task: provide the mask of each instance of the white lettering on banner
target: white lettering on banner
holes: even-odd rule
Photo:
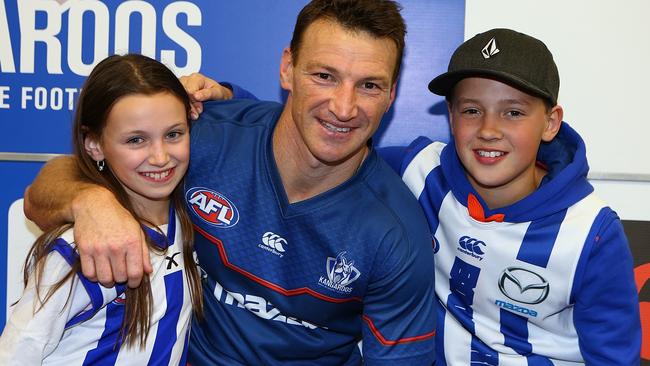
[[[176,75],[187,75],[199,70],[201,66],[202,54],[202,50],[200,44],[177,25],[176,19],[178,15],[183,13],[187,15],[187,22],[189,26],[200,26],[202,23],[202,15],[199,8],[195,4],[184,1],[180,1],[169,4],[165,9],[163,13],[163,30],[168,37],[186,50],[187,54],[187,64],[183,67],[179,66],[175,61],[176,50],[161,50],[161,62],[171,68]]]
[[[35,43],[40,42],[46,43],[47,51],[46,63],[48,73],[53,74],[62,74],[61,61],[61,43],[56,37],[61,29],[61,14],[58,9],[59,5],[56,1],[19,1],[18,4],[20,23],[21,38],[20,47],[20,73],[34,73]],[[36,29],[36,12],[39,11],[47,13],[47,24],[46,28],[40,29]]]
[[[9,31],[9,26],[4,2],[0,2],[0,45],[4,45],[0,49],[0,71],[5,71],[11,73],[15,73],[15,66],[12,48],[11,45]]]
[[[7,103],[5,103],[5,100],[9,99],[9,95],[7,93],[9,92],[10,88],[7,86],[0,86],[0,109],[9,109],[10,105]]]
[[[95,65],[100,61],[108,56],[109,50],[109,12],[105,5],[100,2],[90,1],[83,1],[76,4],[70,8],[68,15],[69,29],[83,29],[84,13],[89,12],[93,13],[94,25],[94,52],[92,62],[87,64],[83,62],[82,58],[83,42],[82,44],[83,32],[68,32],[68,64],[70,68],[75,74],[82,75],[89,75]]]
[[[109,43],[111,27],[111,15],[108,6],[100,1],[69,1],[61,5],[56,1],[23,1],[17,0],[19,17],[20,41],[20,53],[19,72],[30,74],[35,73],[35,51],[37,43],[44,45],[46,54],[45,61],[47,74],[62,74],[62,48],[66,47],[67,62],[71,71],[78,75],[87,76],[95,65],[110,53]],[[177,51],[169,49],[157,50],[158,25],[155,7],[150,2],[133,0],[123,2],[115,9],[113,30],[115,38],[114,53],[121,54],[138,49],[137,45],[129,45],[130,33],[130,20],[132,16],[139,16],[141,26],[140,53],[161,60],[177,75],[188,74],[200,70],[202,54],[201,45],[178,25],[179,14],[184,14],[188,26],[202,26],[202,16],[200,7],[188,1],[180,1],[172,2],[162,10],[162,31],[172,41],[181,47],[188,54],[185,66],[177,64]],[[16,69],[10,34],[9,20],[7,16],[6,7],[4,1],[0,7],[0,73],[15,73]],[[92,22],[94,41],[83,43],[84,22]],[[67,45],[59,37],[62,30],[62,17],[68,13]],[[87,54],[84,47],[92,47],[93,58],[88,62],[83,61],[82,54]],[[36,28],[37,14],[39,19],[44,18],[45,28]]]
[[[119,5],[116,12],[116,30],[120,30],[115,34],[115,54],[127,54],[129,49],[130,27],[130,16],[134,13],[140,13],[142,23],[141,42],[141,53],[152,58],[156,58],[156,9],[150,4],[143,1],[126,1]]]
[[[62,88],[56,87],[48,89],[44,87],[22,87],[21,92],[21,109],[28,109],[28,102],[30,102],[29,108],[33,106],[36,110],[43,110],[47,108],[54,110],[60,110],[64,108],[68,110],[73,110],[75,95],[80,92],[80,89],[74,88]]]

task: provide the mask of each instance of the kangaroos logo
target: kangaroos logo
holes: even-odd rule
[[[354,265],[354,260],[350,261],[346,256],[346,252],[344,251],[338,254],[336,258],[328,257],[326,263],[326,268],[327,278],[321,276],[319,279],[319,284],[330,288],[340,292],[349,293],[352,291],[352,287],[347,286],[358,279],[361,274],[359,270]]]
[[[479,240],[468,236],[463,236],[458,240],[459,246],[458,250],[482,261],[482,256],[486,253],[482,251],[482,246],[484,247],[486,246],[485,242]]]
[[[238,211],[234,204],[227,198],[223,195],[217,192],[201,187],[196,187],[189,190],[186,194],[186,199],[191,210],[195,214],[210,225],[221,228],[227,228],[235,226],[239,219]]]

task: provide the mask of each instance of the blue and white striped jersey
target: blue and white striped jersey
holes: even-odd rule
[[[620,221],[615,213],[593,194],[593,189],[586,179],[587,167],[584,143],[575,131],[563,123],[560,133],[541,158],[550,168],[549,176],[538,189],[527,197],[507,207],[489,210],[468,180],[456,153],[453,142],[447,145],[420,137],[404,150],[390,148],[382,152],[395,167],[425,210],[435,240],[436,294],[440,303],[436,339],[437,365],[633,365],[638,364],[641,338],[638,304],[632,269],[632,259]]]
[[[116,365],[184,365],[189,334],[191,311],[191,300],[184,266],[180,225],[172,208],[169,223],[161,227],[162,232],[167,232],[167,237],[152,229],[144,228],[157,245],[163,248],[169,244],[165,253],[157,254],[151,251],[151,262],[154,270],[150,277],[153,309],[150,321],[150,332],[144,348],[122,346],[118,340],[124,312],[124,285],[107,288],[88,280],[79,273],[61,287],[55,293],[38,312],[34,313],[35,306],[39,303],[35,296],[34,279],[30,278],[28,285],[18,303],[14,305],[0,340],[0,364],[5,365]],[[78,256],[73,243],[73,228],[57,239],[53,250],[47,257],[40,291],[41,296],[70,270],[70,263]]]

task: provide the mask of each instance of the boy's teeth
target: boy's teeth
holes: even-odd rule
[[[483,157],[487,157],[491,158],[498,157],[504,155],[504,153],[503,152],[495,151],[484,151],[480,150],[479,149],[478,154]]]
[[[321,124],[329,130],[334,132],[345,133],[350,131],[350,128],[340,128],[326,122],[322,121],[321,120]]]

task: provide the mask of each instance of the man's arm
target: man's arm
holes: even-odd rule
[[[129,287],[138,287],[144,273],[148,273],[152,270],[142,230],[139,223],[117,201],[111,192],[104,188],[85,181],[79,172],[73,157],[61,157],[48,162],[25,193],[25,215],[43,229],[48,229],[67,222],[75,222],[75,241],[80,255],[83,274],[91,280],[100,282],[106,286],[110,286],[115,282],[128,282]]]

